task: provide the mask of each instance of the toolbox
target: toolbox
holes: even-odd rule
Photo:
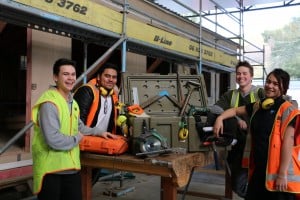
[[[149,129],[154,129],[166,139],[169,147],[178,147],[185,148],[190,152],[202,151],[201,144],[197,129],[195,120],[191,113],[191,109],[203,109],[207,108],[207,93],[203,75],[183,75],[173,74],[165,75],[144,73],[146,74],[136,74],[124,73],[122,78],[124,95],[124,102],[128,104],[139,104],[143,109],[147,116],[135,116],[130,119],[131,129],[131,137],[137,137],[143,132],[143,121],[145,121]],[[186,139],[183,139],[178,136],[179,131],[182,126],[183,115],[186,119],[185,123],[188,130],[188,135]]]

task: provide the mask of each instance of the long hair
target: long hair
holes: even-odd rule
[[[279,68],[276,68],[267,75],[267,79],[268,79],[270,75],[274,75],[278,82],[279,86],[279,88],[282,94],[285,95],[286,95],[288,88],[289,90],[290,77],[289,73]]]

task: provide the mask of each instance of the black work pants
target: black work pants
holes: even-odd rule
[[[237,177],[236,177],[242,169],[242,164],[243,154],[245,146],[246,140],[246,133],[245,133],[241,131],[239,132],[238,132],[236,137],[237,141],[237,142],[231,149],[228,153],[228,155],[227,160],[231,170],[231,174],[233,183],[233,185],[237,184],[235,182]]]
[[[80,173],[76,173],[74,174],[48,174],[44,177],[42,185],[42,188],[40,192],[37,196],[38,196],[38,200],[82,200],[82,196],[81,179]]]
[[[232,190],[238,194],[239,196],[244,197],[246,191],[247,177],[247,169],[242,168],[242,162],[244,150],[246,142],[246,132],[245,130],[241,130],[239,129],[237,120],[234,118],[230,118],[224,122],[224,125],[226,129],[229,133],[230,127],[233,134],[236,139],[237,139],[237,143],[233,146],[232,146],[230,151],[228,153],[227,161],[229,165],[231,172],[231,180]]]

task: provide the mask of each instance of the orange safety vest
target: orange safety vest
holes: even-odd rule
[[[269,137],[269,143],[268,158],[266,174],[266,188],[270,191],[277,191],[276,189],[275,182],[278,175],[278,171],[280,166],[280,161],[281,147],[283,139],[286,129],[289,124],[296,116],[300,115],[300,111],[293,106],[291,102],[285,101],[280,107],[276,114],[275,121],[273,125],[272,132]],[[300,193],[300,139],[299,135],[300,127],[300,117],[296,117],[295,136],[295,144],[293,148],[291,163],[289,165],[288,171],[286,172],[287,176],[287,188],[286,192],[296,193]],[[249,166],[249,180],[253,173],[254,163],[250,158]],[[254,104],[253,116],[258,109],[259,102]],[[244,159],[249,160],[249,158],[245,158],[250,155],[251,159],[251,153],[249,154],[244,153]],[[252,140],[250,138],[247,142]],[[249,137],[252,134],[248,134]]]
[[[249,161],[251,149],[251,138],[250,129],[248,129],[247,134],[246,142],[243,154],[242,165],[243,168],[248,168],[249,166]],[[260,102],[258,101],[254,104],[253,115],[252,113],[251,118],[260,106]],[[293,101],[288,101],[293,104],[292,105],[296,106],[297,109],[298,106],[293,103],[296,103],[292,100]]]
[[[92,89],[93,93],[94,99],[91,106],[89,113],[87,117],[87,120],[86,125],[90,127],[95,117],[100,101],[100,90],[96,86],[97,81],[96,78],[92,79],[85,85],[88,86]],[[114,121],[116,121],[118,112],[115,106],[118,101],[118,96],[114,93],[111,95],[113,100],[114,117]],[[114,123],[114,127],[112,133],[115,134],[116,132],[116,123]]]
[[[275,181],[277,177],[277,173],[279,169],[280,163],[280,157],[278,156],[281,152],[281,148],[273,148],[276,147],[281,147],[281,143],[282,143],[285,132],[288,125],[296,116],[300,115],[300,110],[292,110],[290,114],[288,110],[290,105],[284,105],[280,112],[283,114],[277,116],[281,118],[281,119],[276,120],[277,127],[273,131],[270,137],[269,152],[266,179],[266,188],[271,191],[275,190]],[[300,144],[295,144],[292,153],[292,158],[289,165],[288,169],[286,173],[287,179],[287,192],[300,193]],[[296,143],[298,139],[297,135],[299,134],[299,124],[294,128],[298,128],[295,131],[296,136],[294,137]],[[299,117],[296,118],[296,124],[299,123]],[[280,120],[281,121],[281,127],[280,124]]]

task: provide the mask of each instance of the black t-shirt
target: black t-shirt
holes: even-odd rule
[[[256,166],[260,169],[265,170],[267,163],[268,152],[269,142],[269,137],[271,133],[276,114],[281,104],[285,102],[285,100],[281,98],[277,98],[279,99],[276,99],[274,105],[269,109],[265,109],[259,108],[252,118],[251,121],[250,129],[251,131],[253,144],[252,149],[253,157],[255,165]],[[249,116],[251,116],[253,111],[253,107],[254,103],[252,104],[248,104],[246,107],[247,112]]]

